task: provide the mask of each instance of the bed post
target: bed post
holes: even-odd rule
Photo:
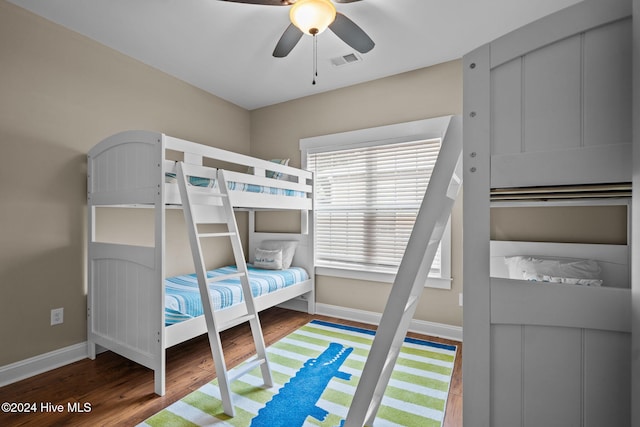
[[[92,323],[93,319],[91,309],[93,306],[93,292],[91,292],[92,280],[92,274],[93,268],[91,260],[93,259],[92,254],[92,247],[91,243],[95,242],[95,221],[96,209],[91,200],[91,194],[93,190],[93,182],[92,178],[93,172],[93,161],[91,155],[87,155],[87,217],[88,234],[87,255],[87,278],[86,276],[87,284],[87,350],[88,356],[91,360],[95,360],[97,352],[95,341],[92,338]]]
[[[490,45],[485,45],[464,56],[463,164],[464,164],[463,219],[464,236],[463,253],[464,262],[463,273],[464,280],[463,289],[465,303],[463,326],[464,336],[463,359],[468,362],[463,364],[463,372],[465,395],[463,406],[463,418],[477,427],[489,427],[491,422],[490,325],[490,239],[489,232],[490,208]]]
[[[154,307],[152,313],[156,313],[154,321],[157,326],[156,339],[157,337],[156,348],[157,365],[154,371],[154,383],[155,393],[161,396],[165,394],[165,370],[166,366],[165,333],[165,313],[164,309],[165,293],[165,288],[163,285],[165,278],[165,250],[166,246],[165,237],[166,216],[165,197],[165,192],[162,188],[165,178],[165,156],[166,143],[164,134],[159,134],[158,139],[159,149],[155,151],[158,155],[157,161],[158,175],[158,190],[156,196],[154,209],[155,223],[155,273],[161,290],[155,295],[158,295],[158,300],[152,302]]]
[[[632,232],[631,243],[631,253],[634,258],[638,259],[636,246],[640,240],[640,121],[636,119],[640,113],[640,0],[633,0],[632,9],[633,16],[632,23],[632,77],[632,117],[636,118],[632,123],[632,148],[633,156],[632,177],[633,181],[632,185],[633,191],[631,214],[631,228]],[[637,402],[640,397],[640,263],[631,262],[632,312],[631,357],[631,402]],[[640,405],[631,404],[631,421],[634,426],[640,425]]]

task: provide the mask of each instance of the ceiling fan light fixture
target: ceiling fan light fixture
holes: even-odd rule
[[[316,35],[323,32],[335,19],[336,15],[336,11],[335,7],[330,0],[298,0],[291,6],[290,13],[291,22],[305,34]]]

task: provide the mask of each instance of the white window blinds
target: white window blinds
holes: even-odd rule
[[[318,266],[351,268],[395,273],[401,260],[440,149],[441,139],[432,139],[362,147],[307,153],[307,169],[314,171],[315,191],[315,220],[316,262]],[[440,262],[439,250],[432,268],[432,273],[439,276]]]

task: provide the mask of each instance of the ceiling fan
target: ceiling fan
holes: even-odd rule
[[[360,53],[366,53],[376,45],[372,40],[358,25],[341,13],[337,12],[331,0],[221,0],[233,2],[252,4],[280,6],[290,6],[290,16],[291,22],[280,38],[273,52],[273,56],[279,58],[286,57],[296,45],[304,33],[315,36],[328,28],[342,40]],[[337,3],[351,3],[362,0],[332,0]]]

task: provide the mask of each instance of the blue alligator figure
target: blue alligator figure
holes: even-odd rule
[[[351,380],[351,374],[339,371],[341,366],[354,349],[337,343],[330,343],[327,349],[316,358],[308,359],[299,371],[280,390],[258,413],[251,423],[251,427],[298,427],[303,425],[307,417],[311,416],[319,421],[324,421],[329,412],[315,405],[333,377],[347,380]]]

